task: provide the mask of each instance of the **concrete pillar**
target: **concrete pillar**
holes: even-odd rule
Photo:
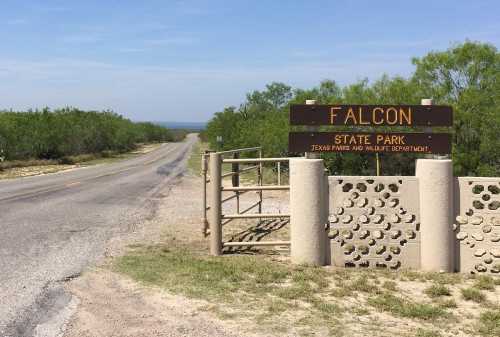
[[[217,256],[222,254],[222,239],[221,210],[221,198],[222,194],[221,179],[221,173],[222,159],[220,154],[214,153],[210,153],[209,167],[210,169],[210,209],[209,216],[210,238],[210,251],[211,255]]]
[[[329,214],[329,190],[328,171],[324,168],[324,181],[322,186],[323,188],[323,217],[322,221],[325,225],[324,239],[325,241],[325,256],[324,265],[332,265],[331,258],[331,241],[329,237],[328,238],[329,232],[329,220],[328,222]]]
[[[416,163],[416,176],[419,180],[420,222],[421,244],[421,269],[425,271],[446,272],[452,272],[454,269],[454,260],[453,233],[452,229],[453,219],[453,181],[452,160],[418,159]]]
[[[324,171],[323,160],[317,159],[294,158],[290,160],[290,187],[291,241],[291,259],[293,264],[304,264],[320,266],[325,264],[325,239],[324,204],[323,200],[324,190]]]

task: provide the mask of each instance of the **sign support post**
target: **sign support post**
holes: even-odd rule
[[[315,152],[305,152],[305,158],[310,159],[319,159],[320,157],[319,153]],[[318,131],[318,128],[315,126],[307,126],[307,131],[312,132]],[[314,105],[316,104],[316,100],[306,100],[305,104],[308,105]]]

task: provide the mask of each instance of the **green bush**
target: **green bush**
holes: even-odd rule
[[[171,132],[165,128],[154,124],[145,122],[135,123],[112,112],[82,111],[75,108],[65,108],[53,111],[47,110],[22,112],[0,111],[0,152],[6,161],[33,159],[60,159],[61,162],[70,164],[75,161],[69,157],[84,154],[93,154],[111,152],[122,152],[134,149],[137,143],[168,141],[172,141],[173,137]]]

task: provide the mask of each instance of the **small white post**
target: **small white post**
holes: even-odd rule
[[[222,254],[222,228],[221,219],[222,215],[221,204],[222,189],[221,184],[221,171],[222,159],[220,154],[216,153],[210,153],[209,165],[210,167],[210,216],[209,220],[210,234],[210,251],[211,255],[217,256]]]
[[[306,152],[305,154],[305,158],[312,159],[318,159],[320,158],[320,154],[315,152]],[[318,127],[316,126],[307,126],[306,129],[310,132],[314,132],[318,130]],[[305,104],[308,105],[314,105],[316,104],[316,100],[306,100]]]

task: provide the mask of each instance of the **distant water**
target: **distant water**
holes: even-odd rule
[[[178,129],[197,130],[204,130],[206,127],[207,122],[155,122],[155,123],[166,127],[172,129]]]

